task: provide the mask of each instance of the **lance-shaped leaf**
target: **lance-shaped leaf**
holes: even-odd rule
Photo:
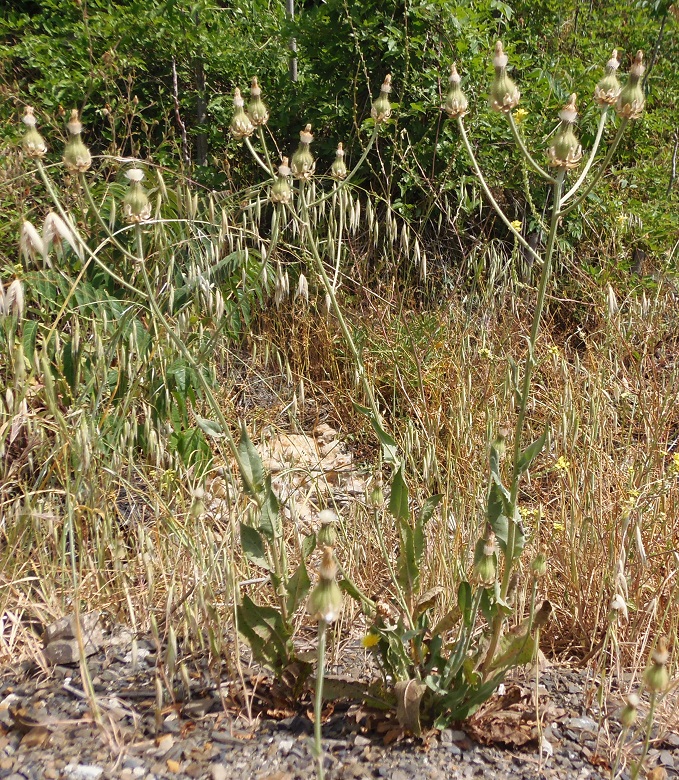
[[[409,500],[408,489],[404,479],[403,473],[404,469],[403,465],[400,465],[394,474],[391,487],[391,492],[389,504],[389,512],[398,520],[409,520]]]
[[[242,522],[240,524],[240,533],[242,549],[248,559],[256,565],[268,571],[270,570],[270,564],[266,552],[264,541],[258,531],[254,528]]]
[[[368,417],[382,447],[382,454],[384,461],[392,465],[396,468],[400,466],[400,460],[398,456],[398,449],[395,440],[385,430],[380,419],[377,419],[372,409],[359,405],[354,402],[353,407],[360,413]]]
[[[311,582],[303,559],[297,569],[288,582],[287,587],[288,591],[287,604],[287,615],[292,616],[301,603],[306,597],[311,586]]]
[[[541,436],[524,450],[519,457],[517,464],[517,472],[521,474],[527,471],[535,459],[541,452],[546,442],[548,434],[548,428],[545,428],[545,430]]]
[[[239,462],[239,466],[245,491],[253,498],[258,498],[265,488],[264,477],[264,469],[262,461],[257,451],[249,438],[245,425],[243,424],[240,438],[238,446]]]

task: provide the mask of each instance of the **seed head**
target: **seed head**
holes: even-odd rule
[[[82,173],[90,168],[92,161],[91,155],[88,149],[81,139],[82,125],[80,121],[77,109],[73,109],[70,116],[67,126],[69,137],[64,150],[63,161],[65,166],[69,171],[74,172]]]
[[[618,52],[614,49],[610,58],[605,67],[605,71],[604,75],[595,88],[594,95],[594,100],[603,108],[615,105],[621,93],[621,86],[617,78],[616,73],[619,67]]]
[[[144,172],[140,169],[135,167],[128,170],[125,174],[129,181],[130,185],[123,201],[123,210],[127,222],[131,224],[137,224],[150,219],[151,213],[151,205],[146,191],[141,183],[144,177]]]
[[[634,693],[630,693],[627,697],[625,706],[621,713],[621,723],[624,728],[628,729],[632,727],[636,721],[638,708],[640,701],[638,696]]]
[[[667,638],[661,637],[658,641],[657,645],[651,654],[651,662],[644,674],[644,680],[649,690],[654,693],[661,693],[669,686],[669,674],[666,665],[669,658],[669,653],[667,645]]]
[[[629,74],[628,81],[621,91],[616,104],[616,112],[623,118],[631,120],[635,120],[640,118],[643,112],[645,104],[645,97],[643,88],[640,82],[645,70],[643,62],[643,53],[640,49],[637,53]]]
[[[334,622],[339,616],[342,605],[342,594],[336,580],[337,568],[334,558],[332,547],[326,546],[323,551],[323,556],[319,571],[319,580],[309,598],[307,609],[310,615],[317,620],[322,620],[328,623]]]
[[[261,89],[258,83],[257,76],[252,78],[250,93],[251,99],[248,108],[247,113],[253,125],[256,127],[266,124],[269,118],[269,112],[261,97]]]
[[[332,510],[327,509],[320,512],[319,517],[321,524],[318,534],[318,543],[324,547],[333,547],[336,541],[336,526],[338,519],[336,513]]]
[[[335,180],[340,181],[346,178],[347,174],[347,167],[344,161],[345,153],[343,149],[343,144],[339,142],[336,152],[336,157],[331,169],[331,175]]]
[[[449,81],[449,89],[444,108],[446,112],[451,119],[455,119],[463,117],[468,111],[468,101],[460,86],[461,78],[457,70],[455,63],[452,63]]]
[[[501,41],[497,41],[493,60],[493,64],[495,71],[495,76],[491,86],[489,101],[491,109],[498,112],[509,113],[518,105],[520,98],[520,93],[512,79],[508,76],[506,71],[508,60]]]
[[[278,177],[271,188],[270,199],[273,203],[281,203],[286,204],[290,203],[292,196],[292,192],[289,181],[291,173],[287,157],[283,157],[282,162],[278,169]]]
[[[376,124],[380,124],[390,117],[392,109],[389,99],[389,94],[392,88],[391,81],[391,74],[387,74],[381,87],[379,98],[373,104],[371,111],[371,115]]]
[[[292,158],[291,165],[292,174],[296,178],[302,180],[310,180],[315,170],[315,161],[310,150],[310,145],[313,141],[313,136],[311,132],[311,125],[307,124],[304,129],[300,132],[300,143]]]
[[[561,121],[560,127],[554,137],[552,145],[548,149],[548,154],[550,165],[568,170],[574,169],[579,163],[582,157],[582,147],[574,133],[573,126],[577,119],[576,100],[576,94],[572,94],[568,102],[558,114]]]
[[[236,140],[241,140],[253,134],[255,128],[251,120],[244,111],[244,101],[241,95],[239,88],[236,87],[234,91],[234,100],[233,98],[234,113],[230,125],[230,132]]]
[[[42,158],[46,154],[47,148],[45,141],[37,130],[36,125],[36,120],[33,107],[27,105],[22,120],[27,129],[22,140],[22,146],[27,156],[33,158]]]

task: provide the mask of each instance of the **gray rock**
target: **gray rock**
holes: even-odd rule
[[[95,766],[97,765],[73,764],[69,764],[64,767],[64,775],[71,780],[98,780],[102,775],[104,771],[103,767]]]

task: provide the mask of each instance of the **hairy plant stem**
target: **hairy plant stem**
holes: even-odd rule
[[[514,138],[520,150],[523,154],[530,167],[543,178],[550,183],[554,183],[556,179],[539,165],[534,159],[528,150],[518,127],[510,111],[507,115],[508,121]]]
[[[314,722],[314,742],[313,751],[316,762],[317,770],[317,775],[320,780],[324,780],[323,754],[321,738],[321,729],[324,675],[325,653],[326,642],[327,622],[321,618],[318,623],[318,640],[317,663],[317,671],[315,685]]]
[[[655,709],[657,704],[658,696],[657,691],[651,691],[650,695],[649,710],[645,724],[645,731],[644,742],[641,755],[633,767],[630,776],[630,780],[637,780],[649,750],[650,744],[651,734],[653,726]]]
[[[552,260],[560,214],[559,212],[565,171],[560,171],[553,186],[552,211],[549,231],[536,303],[529,340],[519,407],[514,436],[513,464],[510,494],[510,505],[514,513],[513,517],[508,518],[508,530],[504,561],[504,568],[499,597],[504,601],[506,599],[516,554],[516,533],[519,520],[517,503],[521,471],[519,467],[521,451],[521,442],[527,409],[533,370],[535,365],[534,352],[539,332],[542,313],[551,270]],[[485,678],[488,675],[500,638],[504,621],[503,614],[499,613],[494,620],[490,644],[481,669]]]

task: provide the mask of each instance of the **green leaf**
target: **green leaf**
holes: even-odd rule
[[[398,520],[407,520],[409,517],[409,508],[408,489],[403,474],[404,466],[400,465],[394,474],[392,482],[390,499],[389,504],[389,512]]]
[[[289,633],[286,629],[279,611],[272,607],[258,606],[245,594],[241,605],[237,607],[238,630],[248,643],[256,660],[278,673],[294,659],[294,650]]]
[[[22,343],[24,354],[32,366],[34,367],[34,354],[36,345],[37,329],[38,325],[37,321],[28,320],[23,323]]]
[[[400,466],[400,460],[398,456],[398,449],[395,441],[384,429],[380,420],[377,419],[372,409],[360,405],[354,402],[353,405],[358,412],[368,417],[375,432],[382,446],[382,456],[385,461],[397,468]]]
[[[530,467],[535,458],[539,455],[544,447],[548,434],[548,428],[545,428],[545,430],[541,436],[524,450],[519,457],[517,464],[518,473],[525,473]]]
[[[241,544],[243,551],[248,559],[253,563],[258,566],[269,571],[271,567],[266,552],[264,541],[258,531],[254,528],[242,522],[240,524],[240,532]]]
[[[255,499],[264,489],[264,468],[260,456],[251,441],[248,435],[247,430],[243,423],[240,440],[238,445],[239,461],[239,465],[245,492]]]
[[[215,439],[222,438],[224,434],[220,426],[217,422],[203,418],[194,413],[198,427],[207,435]]]
[[[469,626],[471,622],[472,604],[472,591],[470,583],[466,581],[460,583],[458,590],[458,608],[462,615],[465,625]]]
[[[433,515],[436,508],[442,500],[443,496],[442,494],[435,494],[425,500],[418,516],[418,522],[424,525],[430,520]]]
[[[267,475],[263,489],[263,500],[261,505],[260,514],[259,530],[269,538],[280,538],[282,531],[280,521],[280,507],[276,496],[271,485],[271,477]]]
[[[489,492],[486,517],[488,522],[496,536],[501,550],[505,553],[508,537],[508,521],[507,508],[510,504],[510,495],[495,473],[491,472],[491,483]]]
[[[315,549],[317,544],[316,533],[311,533],[303,539],[301,547],[302,547],[302,559],[306,561]]]
[[[294,573],[288,582],[287,612],[288,616],[292,616],[306,596],[311,586],[311,582],[303,559]]]

